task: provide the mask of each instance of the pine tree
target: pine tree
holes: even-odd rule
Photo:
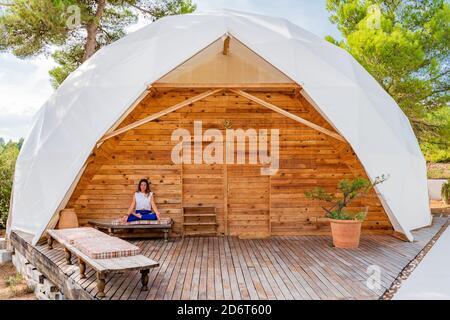
[[[444,0],[327,0],[327,8],[331,15],[330,20],[337,25],[343,36],[343,40],[339,41],[327,36],[329,41],[345,49],[355,57],[396,101],[409,118],[427,160],[432,161],[450,161],[450,4]]]
[[[43,54],[51,55],[58,64],[50,73],[53,86],[58,87],[70,73],[102,47],[111,43],[124,36],[126,27],[136,22],[139,14],[152,21],[168,15],[183,14],[195,11],[196,5],[190,0],[51,0],[0,0],[0,51],[11,52],[18,57],[23,58],[31,57]]]

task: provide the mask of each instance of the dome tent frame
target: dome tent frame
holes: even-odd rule
[[[102,49],[67,78],[61,86],[39,111],[17,161],[9,230],[18,230],[34,234],[33,243],[39,240],[47,228],[55,225],[59,210],[65,206],[90,160],[91,153],[107,134],[112,132],[121,122],[147,95],[153,84],[220,38],[230,36],[237,39],[300,86],[302,94],[351,146],[371,180],[381,174],[390,174],[389,182],[377,187],[377,194],[395,230],[404,234],[411,242],[413,238],[410,231],[431,224],[431,216],[428,203],[425,162],[408,120],[395,102],[363,68],[346,52],[283,19],[230,11],[217,11],[164,18]],[[174,44],[183,49],[173,52]],[[74,140],[74,131],[79,135]]]

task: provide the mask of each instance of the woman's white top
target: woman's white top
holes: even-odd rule
[[[147,193],[147,195],[141,192],[136,192],[135,195],[136,206],[136,210],[150,210],[151,212],[151,201],[153,194],[151,191],[148,195]]]

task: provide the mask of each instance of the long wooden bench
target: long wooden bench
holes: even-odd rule
[[[134,238],[145,237],[150,235],[144,231],[155,230],[159,230],[163,232],[165,241],[168,241],[168,235],[172,228],[173,223],[172,219],[168,218],[164,218],[156,223],[141,224],[125,223],[118,223],[113,220],[101,219],[97,219],[89,220],[88,223],[97,229],[102,230],[112,236],[117,236],[121,238]],[[118,232],[120,231],[127,231],[125,232]]]
[[[47,230],[48,238],[47,244],[50,249],[52,249],[54,239],[64,247],[66,263],[70,265],[71,263],[72,254],[78,258],[80,277],[85,279],[86,264],[96,271],[98,295],[101,298],[105,297],[104,288],[105,290],[106,277],[108,273],[122,271],[140,271],[141,275],[142,291],[148,291],[148,276],[150,268],[154,268],[159,266],[158,262],[152,260],[141,254],[130,256],[112,258],[94,259],[90,257],[72,244],[71,244],[63,237],[65,228],[60,230]],[[105,234],[104,234],[105,237],[111,237]],[[89,230],[93,228],[85,228]]]

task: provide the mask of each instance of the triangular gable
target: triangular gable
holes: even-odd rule
[[[167,85],[171,84],[184,85],[187,87],[192,86],[212,84],[216,86],[235,84],[294,84],[295,82],[251,50],[237,39],[225,36],[219,39],[167,74],[154,83],[161,85]]]

